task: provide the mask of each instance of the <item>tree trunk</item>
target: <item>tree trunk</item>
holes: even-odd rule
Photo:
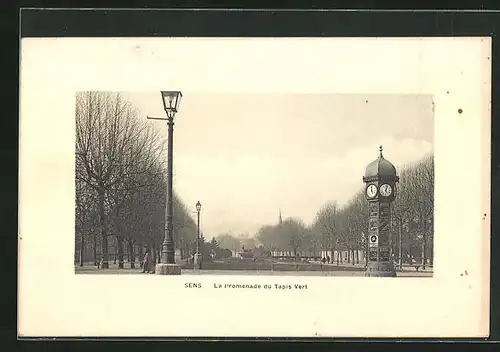
[[[399,252],[398,250],[399,256],[399,269],[402,270],[403,257],[402,250],[402,220],[400,220],[399,223]]]
[[[425,270],[425,246],[424,239],[422,239],[421,250],[421,264],[424,270]]]
[[[426,260],[426,241],[426,237],[424,233],[422,235],[422,246],[421,250],[422,254],[421,256],[422,256],[421,260],[422,262],[422,266],[423,270],[425,270]]]
[[[153,243],[151,246],[150,244],[150,253],[153,263],[156,263],[156,256],[157,254],[156,247]]]
[[[101,229],[102,239],[102,254],[103,262],[101,268],[102,269],[109,269],[109,265],[108,246],[108,239],[106,231],[107,230]]]
[[[99,192],[99,213],[102,241],[102,256],[103,258],[102,269],[109,269],[108,246],[108,239],[106,227],[105,210],[105,206],[104,202],[105,200],[105,196],[103,192]]]
[[[83,267],[84,257],[84,237],[82,233],[81,237],[80,246],[80,251],[79,266],[82,267]]]
[[[430,266],[433,266],[434,247],[434,243],[433,238],[434,237],[432,231],[433,231],[432,226],[429,230],[429,247],[430,251],[429,256],[429,262]]]
[[[394,247],[393,249],[394,243],[392,234],[389,230],[388,240],[389,258],[391,258],[394,252]]]
[[[422,267],[424,271],[427,263],[426,262],[427,255],[426,257],[427,244],[426,223],[426,222],[421,215],[420,220],[421,225],[420,227],[422,230]]]
[[[139,245],[138,255],[140,256],[138,258],[140,263],[140,267],[142,268],[143,256],[143,245],[141,242]]]
[[[118,236],[117,234],[116,238],[117,242],[118,258],[118,267],[119,269],[123,269],[124,267],[124,253],[123,240],[123,236]],[[116,253],[115,255],[115,260],[116,258]]]
[[[115,234],[113,242],[110,247],[112,248],[113,263],[116,264],[117,260],[117,238]],[[110,234],[110,239],[113,239]]]
[[[181,246],[180,244],[179,249],[181,253],[181,260],[185,259],[184,258],[184,241],[181,241]]]
[[[356,264],[359,264],[359,250],[356,250],[355,254],[356,252]]]
[[[97,253],[97,235],[95,232],[93,235],[93,254],[94,266],[97,266],[98,262]]]
[[[134,246],[134,242],[130,240],[128,240],[128,250],[130,267],[131,269],[135,269],[135,255]]]
[[[365,268],[369,267],[368,266],[368,261],[369,249],[368,238],[366,238],[365,249],[364,247],[365,257]]]
[[[182,260],[186,260],[187,258],[187,242],[185,238],[184,241],[182,243],[181,254],[181,258]]]

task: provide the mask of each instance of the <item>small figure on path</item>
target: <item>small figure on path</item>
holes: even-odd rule
[[[415,267],[416,272],[418,272],[420,267],[420,266],[417,262],[415,258],[412,255],[411,260],[412,265]]]
[[[149,251],[147,251],[144,258],[143,265],[143,269],[142,273],[148,273],[152,272],[153,262]]]
[[[322,263],[325,264],[326,260],[326,259],[324,256],[322,259]]]
[[[327,262],[330,263],[331,263],[330,259],[331,259],[328,255],[327,258]]]

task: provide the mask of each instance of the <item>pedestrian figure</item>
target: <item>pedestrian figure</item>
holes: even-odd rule
[[[97,264],[97,268],[100,269],[101,260],[99,259],[96,264]]]
[[[331,257],[327,256],[327,262],[330,263],[330,258]]]
[[[322,259],[322,263],[325,264],[326,260],[326,259],[324,256]]]
[[[143,269],[142,273],[148,273],[152,271],[152,267],[153,265],[151,256],[149,251],[147,251],[144,258],[143,263]]]

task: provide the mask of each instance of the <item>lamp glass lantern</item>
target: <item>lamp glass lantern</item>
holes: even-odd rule
[[[163,101],[164,109],[167,113],[177,113],[180,102],[182,97],[182,93],[179,91],[161,91],[162,101]]]
[[[199,212],[201,209],[201,203],[198,201],[196,204],[196,210]]]

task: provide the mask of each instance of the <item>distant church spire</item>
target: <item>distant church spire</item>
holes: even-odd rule
[[[279,223],[281,226],[282,222],[282,218],[281,209],[279,209]]]

